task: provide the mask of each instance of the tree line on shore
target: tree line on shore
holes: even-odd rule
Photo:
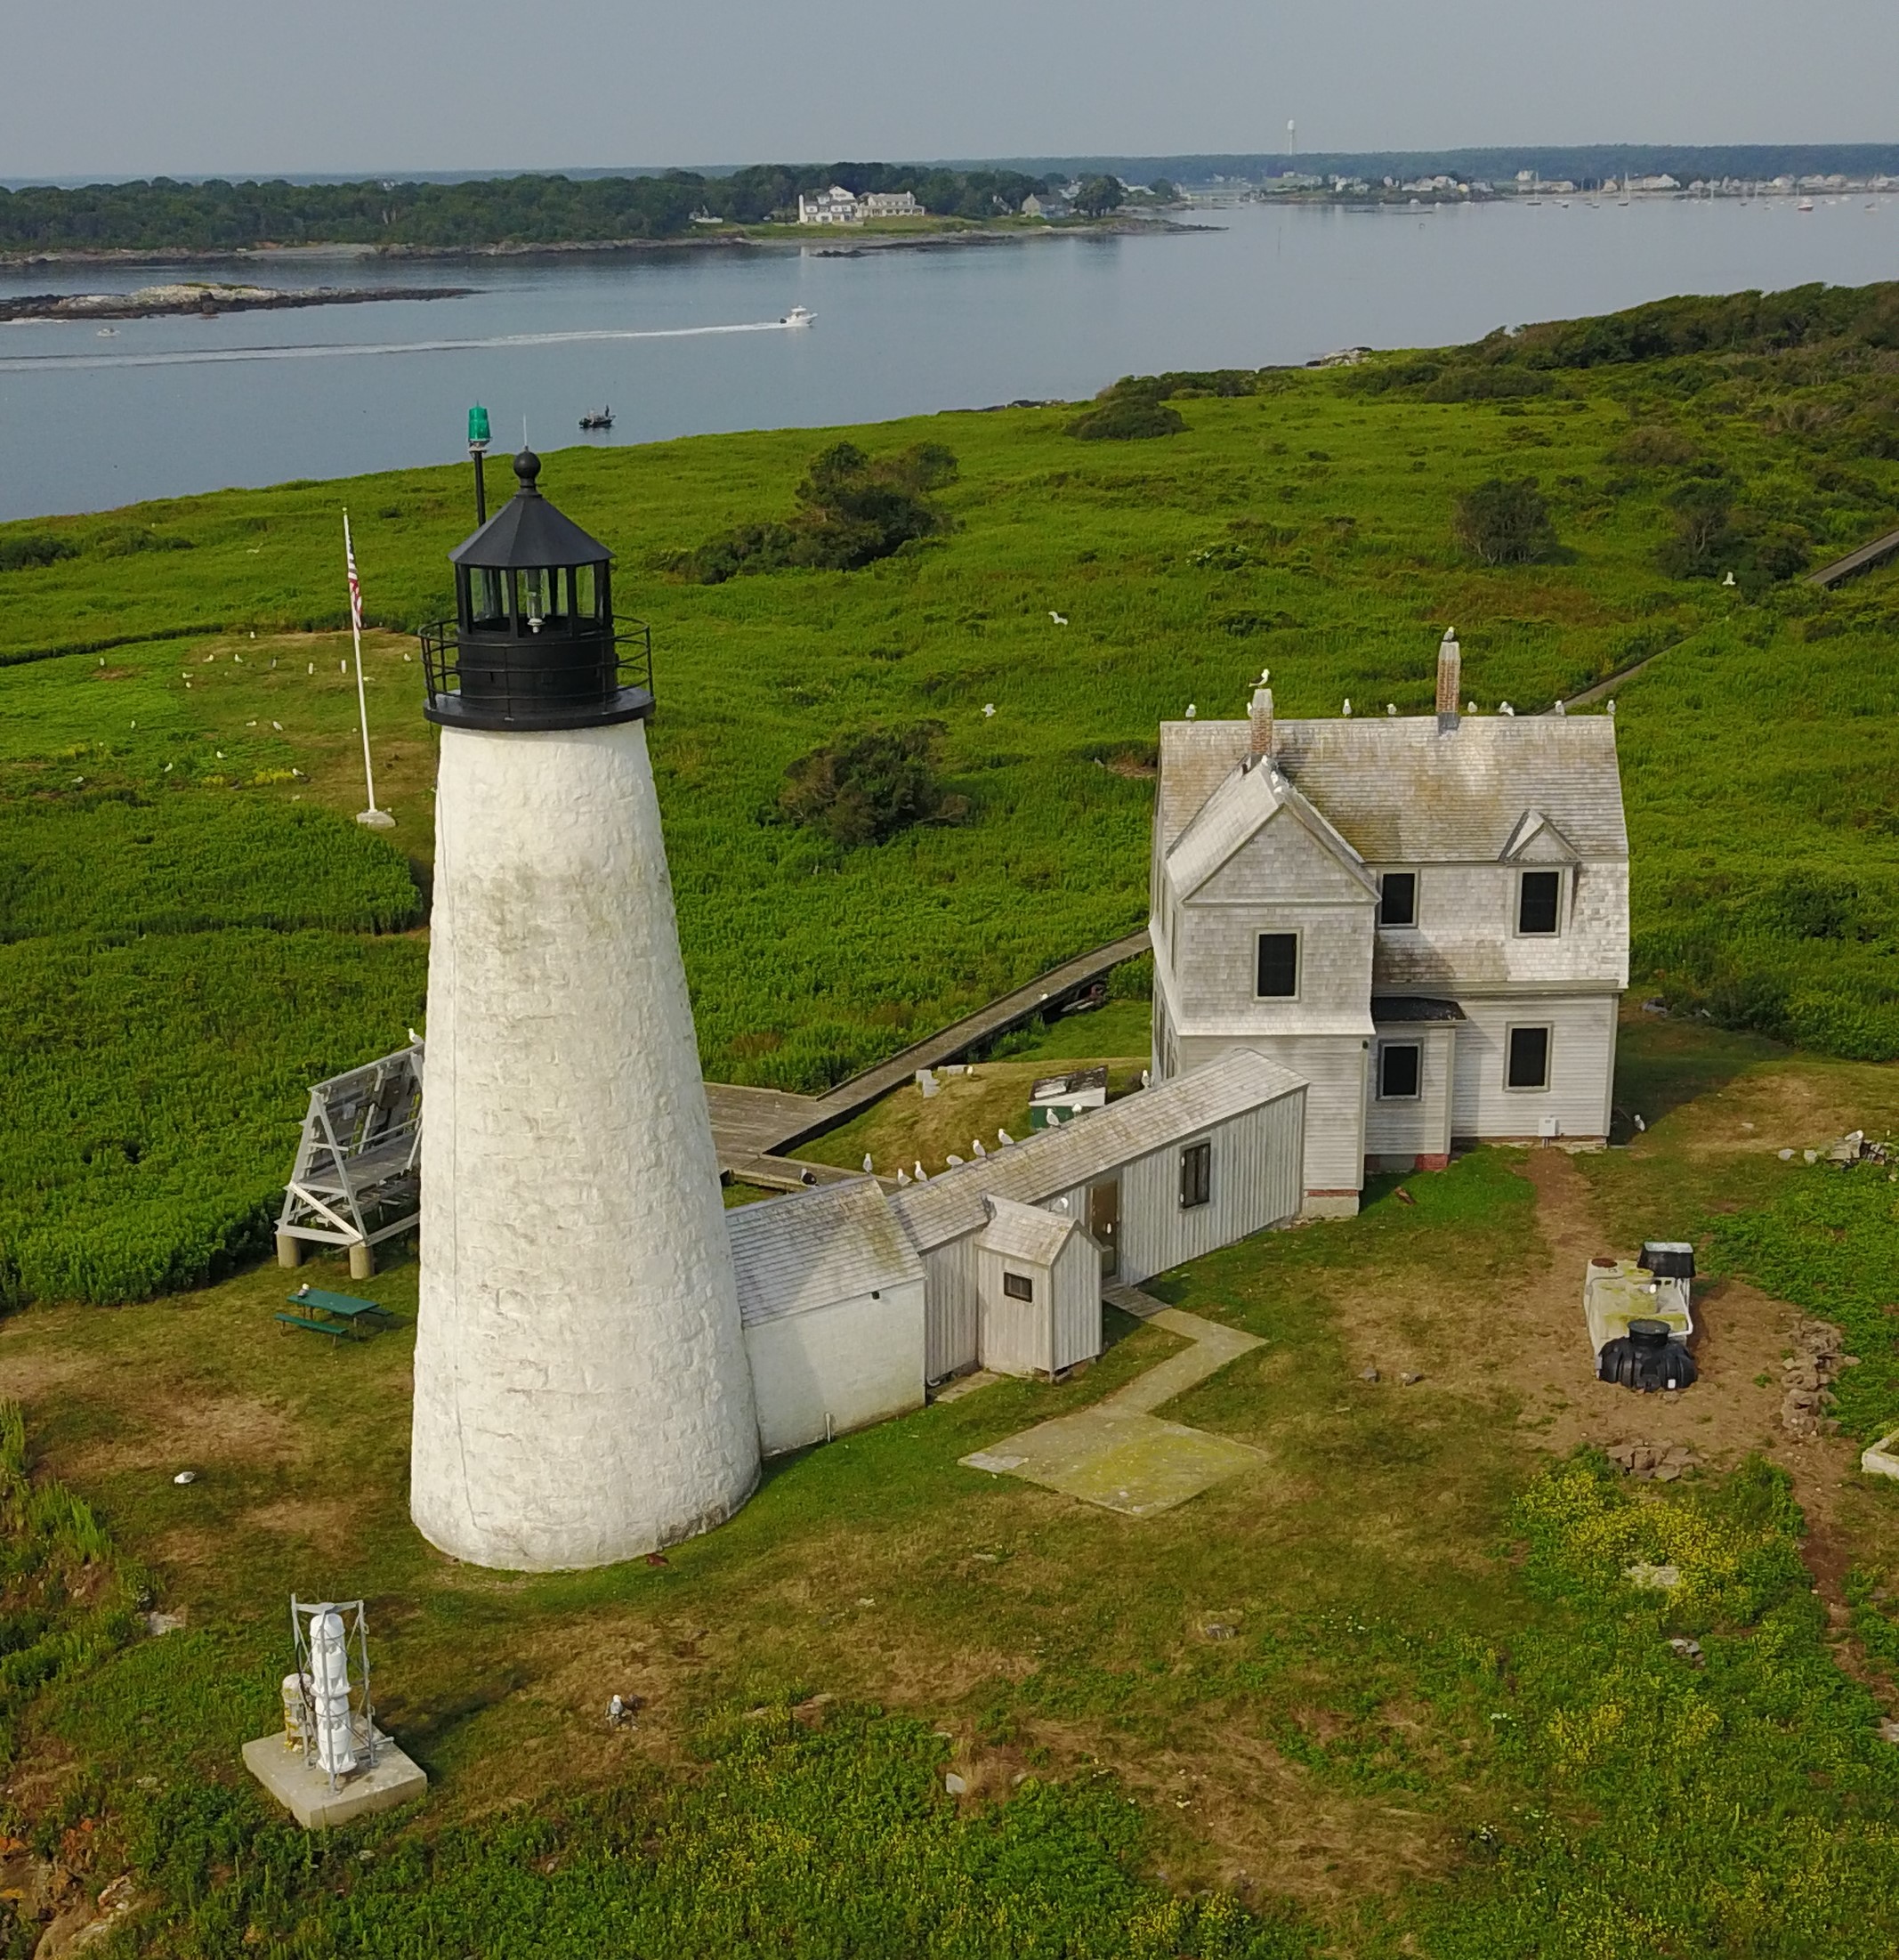
[[[390,247],[473,247],[494,244],[546,245],[683,236],[698,215],[746,225],[796,217],[798,197],[837,183],[858,193],[910,191],[932,215],[981,220],[1019,211],[1024,198],[1056,181],[1007,169],[966,169],[845,162],[821,166],[757,165],[723,177],[683,171],[581,179],[538,174],[457,182],[369,181],[348,183],[156,180],[65,188],[0,189],[0,254],[119,250],[219,251],[276,245],[345,243]]]

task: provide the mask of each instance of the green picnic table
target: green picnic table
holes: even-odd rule
[[[364,1340],[393,1323],[394,1316],[377,1302],[305,1285],[286,1297],[288,1306],[297,1311],[279,1311],[274,1317],[287,1329],[296,1327],[325,1334],[335,1339]]]

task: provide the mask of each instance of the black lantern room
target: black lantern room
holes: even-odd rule
[[[500,730],[561,730],[606,725],[651,716],[650,633],[642,624],[614,621],[610,585],[611,552],[577,526],[545,498],[537,486],[541,459],[525,449],[513,460],[520,488],[509,503],[449,555],[455,569],[457,616],[422,633],[428,719],[446,726]]]

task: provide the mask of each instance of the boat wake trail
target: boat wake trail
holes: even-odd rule
[[[103,354],[100,353],[0,357],[0,372],[21,373],[41,370],[108,369],[233,362],[342,358],[533,347],[586,343],[657,340],[789,330],[790,322],[780,320],[747,323],[650,329],[590,329],[521,334],[480,338],[443,338],[397,343],[338,343]]]

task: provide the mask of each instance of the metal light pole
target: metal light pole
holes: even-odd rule
[[[484,466],[485,454],[491,439],[489,414],[483,406],[477,404],[471,408],[468,417],[468,446],[473,466],[478,527],[486,522]]]

